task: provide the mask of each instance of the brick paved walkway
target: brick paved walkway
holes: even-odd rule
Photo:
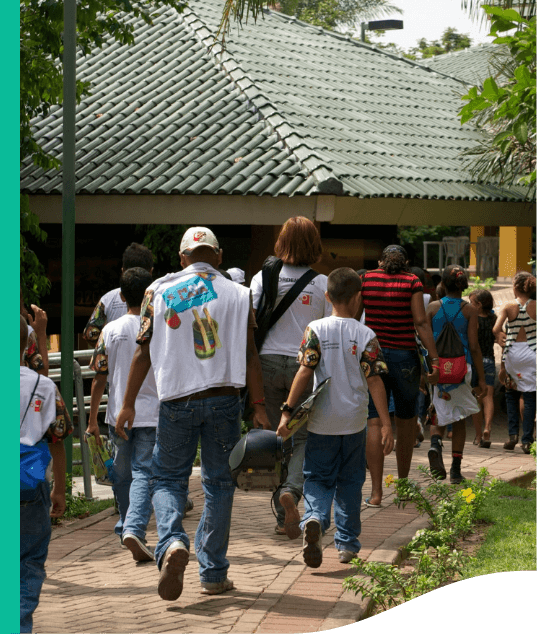
[[[232,632],[242,634],[285,632],[313,632],[342,626],[359,620],[364,607],[358,598],[342,591],[342,581],[352,568],[338,562],[333,544],[333,527],[324,539],[324,560],[321,568],[314,570],[306,568],[301,557],[301,540],[291,541],[273,534],[275,521],[270,510],[270,494],[236,491],[229,551],[231,566],[229,575],[236,587],[235,591],[212,597],[201,596],[195,555],[191,554],[182,595],[176,602],[162,602],[157,593],[158,570],[154,563],[134,563],[129,551],[122,550],[112,530],[118,516],[110,515],[112,508],[102,514],[55,529],[49,551],[46,580],[34,621],[35,633],[115,632],[182,632],[189,633]],[[397,558],[399,548],[407,543],[424,522],[410,504],[403,510],[393,505],[393,489],[386,489],[383,509],[363,509],[362,558],[391,562]],[[481,466],[486,466],[491,474],[506,480],[518,477],[535,467],[530,456],[524,455],[518,446],[514,453],[502,450],[503,438],[486,451],[467,444],[462,473],[473,478]],[[191,477],[191,492],[196,508],[185,518],[185,526],[192,539],[201,514],[203,495],[199,475]],[[416,465],[427,464],[428,442],[415,451],[412,476],[417,478]],[[394,453],[386,461],[385,474],[396,474]],[[157,537],[153,518],[148,533],[149,544],[156,545]],[[363,493],[369,496],[371,484],[367,480]],[[449,456],[449,441],[444,452]],[[469,425],[468,438],[473,436]]]

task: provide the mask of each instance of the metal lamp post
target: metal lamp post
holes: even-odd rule
[[[380,20],[376,21],[365,22],[361,23],[361,41],[365,43],[365,38],[366,30],[399,30],[404,28],[402,20]]]

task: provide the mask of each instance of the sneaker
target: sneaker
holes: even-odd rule
[[[339,550],[338,553],[339,562],[345,564],[349,563],[354,559],[358,557],[358,553],[352,551],[346,550]]]
[[[296,539],[301,535],[300,522],[300,515],[296,505],[295,500],[291,492],[285,491],[280,495],[279,500],[285,511],[284,530],[289,539]]]
[[[461,473],[460,469],[460,465],[458,466],[452,466],[450,469],[450,483],[453,484],[459,484],[465,480],[465,478]]]
[[[139,538],[133,534],[125,533],[122,540],[124,546],[130,550],[133,556],[133,559],[138,562],[149,561],[155,561],[154,553],[146,546],[146,541]]]
[[[234,584],[230,579],[226,578],[224,581],[218,582],[201,582],[201,593],[208,595],[216,595],[221,594],[227,591],[234,589]]]
[[[430,467],[431,475],[437,479],[442,480],[446,479],[447,473],[443,463],[442,454],[442,449],[440,445],[432,445],[428,452],[428,458]]]
[[[182,594],[184,572],[189,560],[189,552],[184,543],[178,540],[172,543],[167,549],[163,558],[158,586],[158,594],[162,599],[170,601],[176,600]]]
[[[192,511],[194,507],[194,503],[192,499],[193,498],[187,497],[187,500],[185,504],[184,514],[186,515],[188,512]]]
[[[518,435],[510,435],[509,438],[509,442],[508,440],[505,444],[504,442],[503,448],[509,450],[514,450],[518,442]]]
[[[320,523],[316,518],[311,518],[306,521],[304,528],[303,545],[303,555],[304,561],[308,567],[317,568],[322,564],[322,528]]]

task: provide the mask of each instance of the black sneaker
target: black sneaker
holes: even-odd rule
[[[442,456],[442,449],[440,445],[432,445],[428,452],[428,458],[430,467],[431,475],[438,480],[442,480],[446,479],[447,475],[446,469],[445,469]]]
[[[316,518],[311,518],[305,522],[303,537],[303,555],[304,561],[308,567],[317,568],[322,564],[322,530],[320,522]]]
[[[461,474],[460,465],[455,466],[451,465],[453,466],[450,469],[450,483],[453,484],[459,484],[465,480],[465,477]]]
[[[184,513],[185,515],[192,510],[193,510],[194,506],[194,504],[193,500],[189,497],[187,497],[187,500],[185,504],[185,508]]]

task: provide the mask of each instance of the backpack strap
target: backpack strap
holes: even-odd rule
[[[448,323],[452,323],[456,318],[458,315],[462,310],[467,303],[468,302],[462,301],[458,310],[454,316],[452,320],[449,319],[446,311],[445,310],[444,303],[445,302],[441,301],[441,305],[444,313],[445,318]]]
[[[300,277],[286,294],[273,312],[268,325],[268,331],[276,323],[295,300],[303,289],[307,286],[309,282],[320,274],[312,269],[310,269]]]
[[[40,378],[40,374],[37,375],[37,380],[35,384],[26,408],[26,410],[22,420],[20,424],[20,428],[22,429],[22,426],[26,417],[27,413],[38,386]]]

